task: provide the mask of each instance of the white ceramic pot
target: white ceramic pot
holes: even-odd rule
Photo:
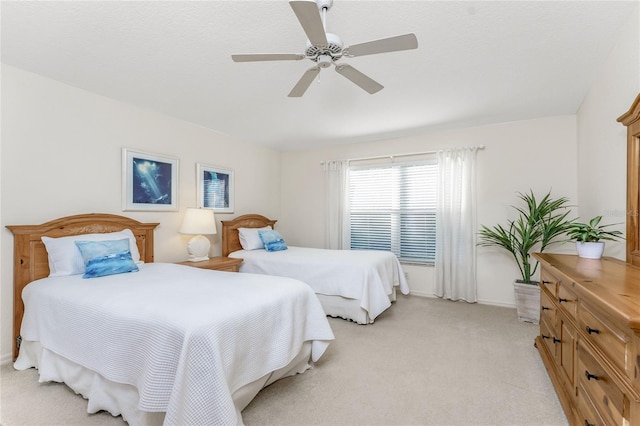
[[[583,258],[592,259],[600,259],[603,255],[605,243],[601,241],[597,242],[576,242],[577,251],[579,257]]]

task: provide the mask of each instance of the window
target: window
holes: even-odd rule
[[[366,249],[392,251],[402,262],[426,264],[433,263],[435,259],[437,163],[435,159],[426,161],[350,167],[348,174],[349,219],[351,250]]]

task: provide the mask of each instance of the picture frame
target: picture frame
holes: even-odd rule
[[[211,209],[217,213],[234,213],[234,170],[198,163],[196,165],[197,187],[197,203],[198,207]]]
[[[122,148],[122,211],[178,211],[178,190],[179,162],[177,158]]]

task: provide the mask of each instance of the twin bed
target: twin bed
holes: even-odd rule
[[[294,247],[279,251],[268,251],[255,245],[243,248],[240,232],[252,229],[262,229],[275,226],[276,221],[257,214],[248,214],[229,221],[222,221],[222,256],[242,258],[243,262],[240,266],[240,272],[245,272],[294,278],[307,283],[317,295],[327,315],[348,319],[361,324],[370,324],[395,301],[397,287],[404,294],[409,294],[409,289],[401,265],[393,253],[381,251],[334,250]]]
[[[141,222],[115,215],[91,214],[68,217],[33,226],[8,226],[14,235],[14,356],[16,369],[38,367],[41,381],[63,382],[88,399],[88,412],[103,410],[122,417],[131,424],[242,424],[241,411],[263,387],[283,377],[303,372],[322,355],[334,336],[318,299],[306,284],[294,279],[213,271],[173,264],[153,263],[153,231],[158,224]],[[42,237],[88,239],[88,235],[108,235],[131,229],[135,243],[128,247],[140,257],[135,271],[85,279],[81,275],[60,273],[57,262],[51,265]]]

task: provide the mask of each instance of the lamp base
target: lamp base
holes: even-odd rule
[[[190,262],[199,262],[209,260],[209,258],[208,256],[204,256],[196,257],[198,256],[189,255],[187,260]]]
[[[196,262],[208,260],[209,258],[208,256],[210,248],[210,242],[208,238],[202,235],[197,235],[190,240],[187,247],[188,251],[188,261],[192,262]]]

